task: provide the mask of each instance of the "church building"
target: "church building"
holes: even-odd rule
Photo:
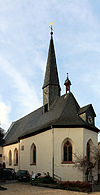
[[[98,135],[99,129],[95,125],[95,120],[96,114],[91,103],[81,108],[71,91],[71,82],[68,77],[68,73],[64,84],[66,89],[66,93],[61,96],[61,91],[58,74],[56,60],[53,38],[53,33],[51,29],[50,42],[48,56],[44,81],[42,88],[43,92],[43,106],[39,108],[31,113],[16,121],[12,123],[5,136],[5,141],[3,145],[2,159],[2,163],[4,163],[7,168],[13,168],[16,170],[23,169],[27,170],[31,173],[39,173],[43,174],[49,172],[50,176],[59,178],[63,181],[85,181],[85,175],[84,171],[75,166],[75,160],[76,156],[87,157],[87,159],[91,159],[91,148],[97,147],[98,141]],[[97,173],[95,170],[94,175],[94,179],[97,180]]]

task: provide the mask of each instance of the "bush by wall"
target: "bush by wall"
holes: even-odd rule
[[[66,181],[64,182],[60,182],[60,187],[63,189],[75,191],[91,192],[89,191],[91,191],[91,187],[90,183],[86,182],[82,182],[78,181],[74,182],[75,181],[70,182],[72,181]]]

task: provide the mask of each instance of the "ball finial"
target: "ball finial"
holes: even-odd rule
[[[53,22],[51,22],[50,25],[51,32],[50,33],[52,37],[53,34],[53,27],[52,29]]]

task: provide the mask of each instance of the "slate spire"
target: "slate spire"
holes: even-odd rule
[[[46,102],[49,106],[50,108],[50,105],[54,100],[57,96],[60,96],[60,89],[61,91],[60,87],[58,75],[56,60],[54,45],[53,40],[53,31],[51,27],[51,37],[50,42],[48,55],[46,69],[44,81],[43,88],[42,88],[44,93],[44,91],[46,91],[46,95],[48,99],[48,101],[43,100],[43,104],[46,104]],[[45,95],[43,95],[43,99],[45,99]]]
[[[59,80],[58,75],[56,60],[55,52],[54,48],[53,37],[53,32],[51,32],[51,38],[49,48],[47,63],[46,68],[44,83],[43,88],[47,86],[48,85],[55,85],[59,87],[60,88]]]

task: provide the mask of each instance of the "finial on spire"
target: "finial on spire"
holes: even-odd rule
[[[70,93],[70,87],[71,83],[68,77],[68,72],[67,74],[67,79],[66,79],[64,84],[66,87],[66,95],[68,90]]]
[[[52,37],[53,34],[53,27],[52,29],[53,22],[51,22],[50,25],[51,32],[50,33]]]
[[[68,78],[68,72],[67,74],[67,80]]]

